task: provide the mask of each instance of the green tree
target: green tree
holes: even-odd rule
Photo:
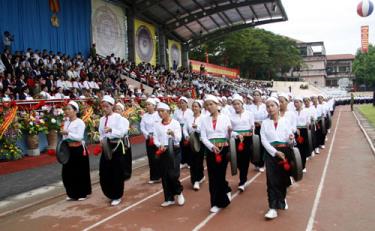
[[[355,59],[353,63],[353,72],[356,78],[356,83],[359,84],[364,84],[369,87],[375,87],[375,46],[369,44],[369,48],[367,53],[362,53],[359,49],[357,52]]]
[[[296,46],[295,41],[285,37],[273,34],[273,33],[260,29],[251,28],[232,33],[224,36],[216,40],[210,41],[191,50],[190,54],[190,58],[205,61],[205,52],[208,52],[210,63],[227,66],[235,68],[240,68],[241,76],[245,78],[268,79],[274,78],[278,74],[282,75],[287,72],[292,68],[301,66],[302,60],[299,50]]]

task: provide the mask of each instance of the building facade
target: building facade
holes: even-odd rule
[[[337,54],[335,55],[327,55],[327,67],[326,69],[327,71],[326,86],[333,87],[343,87],[345,88],[350,87],[353,85],[353,81],[355,77],[352,72],[352,67],[355,56],[351,54]]]

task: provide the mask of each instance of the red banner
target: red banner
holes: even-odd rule
[[[205,66],[205,72],[212,75],[216,77],[220,77],[235,78],[239,78],[239,73],[240,73],[239,69],[237,69],[229,68],[217,65],[201,62],[193,60],[190,60],[192,67],[193,72],[200,72],[200,68],[202,64],[203,65]]]
[[[361,49],[362,53],[366,53],[368,52],[369,40],[369,26],[361,26]]]

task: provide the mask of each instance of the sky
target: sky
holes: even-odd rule
[[[357,15],[357,6],[360,0],[282,0],[282,2],[288,17],[288,21],[284,22],[267,24],[259,27],[272,32],[305,42],[323,41],[325,45],[326,54],[355,54],[357,50],[361,45],[361,38],[360,29],[362,25],[369,25],[369,43],[375,44],[375,11],[369,16],[364,18]]]

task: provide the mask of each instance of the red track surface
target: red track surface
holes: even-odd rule
[[[88,228],[95,230],[194,230],[270,230],[374,230],[375,224],[375,215],[374,211],[375,203],[375,178],[374,157],[364,136],[357,125],[354,117],[347,107],[339,107],[335,113],[333,128],[326,144],[326,149],[307,163],[308,171],[301,182],[294,184],[289,190],[287,198],[290,210],[279,212],[279,217],[272,221],[265,221],[263,217],[267,209],[265,174],[259,174],[252,170],[249,174],[249,185],[244,193],[238,194],[234,190],[233,194],[237,195],[229,207],[214,215],[209,213],[209,196],[207,181],[197,193],[192,189],[187,169],[183,170],[181,178],[183,181],[186,203],[183,207],[175,206],[161,209],[160,204],[163,200],[161,185],[147,185],[148,173],[147,168],[142,168],[135,171],[131,180],[125,184],[125,194],[123,203],[117,207],[109,207],[108,202],[101,192],[100,187],[94,186],[93,195],[88,200],[81,202],[65,202],[63,197],[55,199],[13,215],[1,218],[0,225],[0,230],[82,230]],[[237,188],[238,176],[233,177],[227,175],[233,190]]]

